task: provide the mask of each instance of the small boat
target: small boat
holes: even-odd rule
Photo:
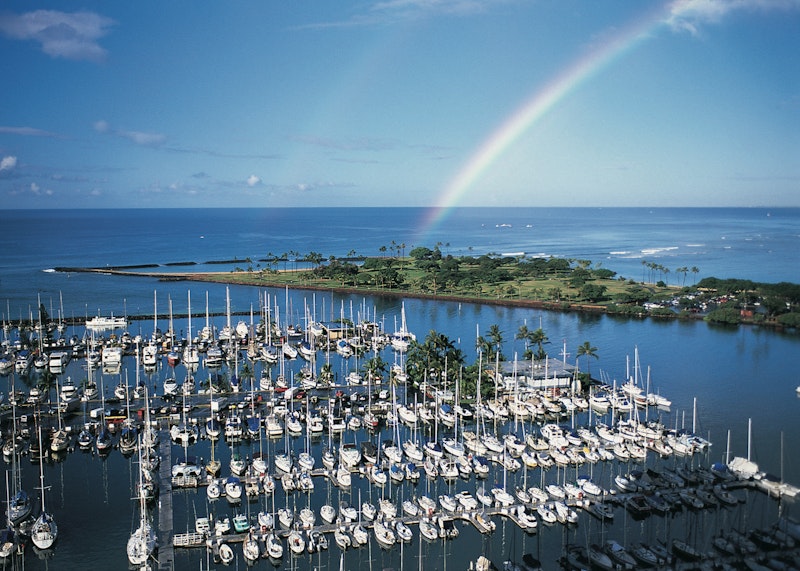
[[[245,539],[243,543],[243,555],[246,560],[250,562],[253,562],[258,560],[260,556],[260,548],[259,543],[251,531]]]
[[[336,512],[334,508],[329,504],[324,504],[320,509],[320,516],[322,520],[329,524],[333,523],[336,516]]]
[[[7,517],[11,525],[16,525],[30,515],[32,508],[32,504],[30,496],[23,489],[19,489],[11,499],[7,509]]]
[[[337,545],[343,551],[352,546],[352,542],[351,537],[343,526],[339,525],[334,531],[334,538]]]
[[[287,540],[290,550],[294,555],[298,555],[302,554],[305,550],[305,541],[301,533],[298,530],[294,529],[288,534]]]
[[[315,523],[316,517],[313,511],[309,507],[305,507],[300,510],[299,514],[299,518],[301,526],[305,529],[309,529],[313,527]]]
[[[641,567],[653,567],[660,566],[666,563],[664,559],[660,557],[651,549],[647,545],[640,543],[633,547],[630,551],[631,554]]]
[[[397,507],[391,499],[387,498],[383,498],[379,500],[379,510],[384,517],[389,518],[394,518],[397,513]]]
[[[604,546],[604,550],[619,567],[623,569],[634,569],[637,565],[637,561],[631,554],[626,551],[624,547],[615,540],[611,539],[606,541]]]
[[[644,495],[636,494],[628,498],[625,503],[626,508],[636,517],[645,517],[651,513],[651,507],[648,503]]]
[[[237,499],[241,498],[242,494],[243,488],[241,481],[238,477],[233,476],[229,476],[225,482],[225,492],[226,496],[230,499]]]
[[[6,559],[12,555],[17,548],[17,540],[13,529],[9,528],[4,528],[0,533],[0,559]]]
[[[724,505],[733,506],[737,505],[739,501],[737,497],[729,491],[717,484],[712,490],[712,492],[717,499]]]
[[[419,523],[419,527],[420,533],[425,540],[431,541],[435,541],[439,536],[438,528],[435,524],[431,519],[427,517],[422,517]]]
[[[294,514],[291,509],[285,508],[280,508],[278,511],[278,520],[280,524],[283,528],[288,529],[292,526],[294,519]]]
[[[600,546],[593,544],[588,547],[588,557],[590,564],[593,568],[611,571],[615,566],[610,557],[604,552]]]
[[[557,517],[555,511],[547,504],[543,503],[538,505],[536,509],[539,516],[543,523],[550,525],[557,523]]]
[[[261,529],[262,532],[273,529],[274,525],[274,515],[270,512],[264,511],[260,511],[257,516],[258,525]]]
[[[373,504],[367,501],[364,501],[361,506],[361,513],[364,519],[368,521],[373,521],[377,513],[377,510]]]
[[[439,502],[443,510],[450,512],[455,512],[458,505],[456,500],[454,497],[447,494],[443,494],[438,496]]]
[[[493,498],[491,494],[487,493],[484,486],[480,486],[476,491],[476,497],[480,503],[486,506],[491,507],[493,503]]]
[[[233,517],[233,528],[236,533],[244,533],[250,530],[250,524],[248,519],[246,515],[242,514],[238,514]]]
[[[592,502],[588,504],[588,511],[593,515],[598,518],[602,520],[612,520],[614,516],[613,508],[608,504],[604,502]]]
[[[196,533],[203,535],[207,535],[210,531],[210,521],[209,517],[201,516],[203,517],[197,517],[195,521],[195,529]]]
[[[318,530],[314,529],[307,532],[308,538],[308,549],[312,552],[316,551],[317,552],[327,550],[329,546],[327,536]]]
[[[362,524],[358,523],[351,528],[350,532],[358,547],[366,544],[369,540],[369,536],[366,530]]]
[[[458,502],[465,511],[469,511],[477,509],[478,505],[478,501],[469,491],[463,490],[455,495],[455,497]]]
[[[356,508],[350,505],[345,502],[340,502],[340,507],[339,511],[341,516],[345,521],[349,521],[351,522],[357,520],[358,514]]]
[[[408,543],[412,540],[413,536],[411,529],[401,520],[395,520],[394,528],[397,538],[404,543]]]
[[[265,541],[267,554],[274,560],[280,560],[283,556],[283,545],[280,539],[274,531],[269,533]]]
[[[222,487],[220,484],[218,479],[210,479],[207,488],[206,486],[206,491],[208,499],[213,500],[217,499],[221,496],[222,492]]]
[[[702,556],[702,552],[680,539],[673,539],[672,544],[672,552],[678,557],[686,561],[698,561]]]
[[[389,549],[394,546],[397,540],[396,534],[392,528],[379,519],[374,522],[373,531],[376,540],[381,547],[385,549]]]
[[[231,547],[226,543],[221,543],[218,550],[220,561],[225,565],[229,565],[233,560],[235,556],[233,551]]]
[[[419,509],[417,505],[412,501],[407,499],[402,502],[401,506],[403,513],[409,516],[416,517],[419,513]]]

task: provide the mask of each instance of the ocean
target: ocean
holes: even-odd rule
[[[177,313],[186,313],[190,290],[195,332],[204,322],[206,294],[211,312],[226,311],[226,287],[222,285],[51,271],[57,267],[159,264],[161,272],[187,268],[170,264],[192,262],[192,270],[264,267],[271,256],[297,258],[311,252],[338,257],[405,253],[418,246],[439,246],[444,253],[478,255],[488,253],[585,259],[627,278],[641,280],[645,261],[669,267],[668,283],[691,283],[708,276],[768,282],[800,282],[800,209],[472,208],[439,213],[417,208],[211,209],[6,211],[0,246],[0,312],[4,320],[34,317],[40,299],[53,317],[153,314],[155,296],[160,329],[167,329],[167,299]],[[673,400],[671,411],[658,413],[665,425],[692,428],[714,442],[703,463],[724,460],[729,430],[732,455],[746,456],[748,449],[747,421],[752,422],[751,454],[764,469],[800,485],[800,400],[796,396],[799,334],[750,327],[724,328],[699,322],[657,321],[384,296],[345,295],[297,290],[266,290],[285,320],[303,325],[302,307],[311,306],[321,320],[341,315],[374,319],[393,331],[404,302],[409,328],[422,338],[432,330],[446,334],[474,361],[476,332],[483,334],[494,324],[503,331],[505,355],[521,354],[525,348],[514,337],[520,325],[543,328],[550,339],[548,354],[574,362],[577,346],[589,340],[599,355],[589,365],[594,376],[623,383],[636,351],[653,388]],[[614,525],[601,526],[586,513],[575,528],[541,526],[536,536],[527,536],[508,520],[497,518],[498,530],[486,537],[465,526],[456,541],[414,542],[385,552],[376,543],[345,553],[345,568],[367,566],[371,569],[421,567],[420,561],[461,570],[483,553],[497,563],[531,552],[552,570],[565,542],[585,544],[611,537],[628,542],[686,536],[707,549],[715,529],[766,522],[777,513],[777,505],[747,491],[752,498],[740,508],[631,521],[620,507]],[[40,557],[27,548],[25,569],[126,568],[125,542],[138,520],[137,502],[131,501],[136,461],[115,451],[106,458],[76,451],[46,464],[47,506],[59,523],[60,537],[54,550]],[[390,495],[394,499],[475,489],[475,479],[458,481],[450,488],[424,480],[378,489],[358,477],[346,498],[320,478],[312,496],[276,494],[276,507],[318,505]],[[190,530],[197,514],[231,515],[238,509],[255,514],[264,502],[231,508],[224,502],[209,503],[203,489],[173,493],[175,532]],[[327,553],[283,559],[281,569],[337,569],[341,560],[334,544]],[[231,309],[238,313],[257,312],[264,292],[255,287],[230,287]],[[510,484],[548,482],[576,475],[537,469],[507,475]],[[209,568],[204,550],[176,550],[173,569]],[[616,461],[594,467],[594,480],[609,488],[614,475],[631,467]],[[121,373],[103,376],[106,391],[125,378],[132,385],[136,376],[134,361],[128,357]],[[38,464],[23,460],[24,487],[33,494],[39,479]],[[357,363],[331,355],[334,371],[341,380]],[[131,321],[130,333],[150,336],[153,322]],[[29,385],[36,379],[0,377],[0,392],[7,393],[12,381]],[[63,375],[79,380],[86,374],[74,360]],[[169,371],[166,363],[146,381],[159,386]],[[201,440],[189,453],[209,458],[209,442]],[[221,444],[216,450],[225,467],[233,450]],[[285,449],[284,440],[265,444],[268,454]],[[494,469],[489,482],[503,482],[502,470]],[[323,440],[310,444],[319,462]],[[302,437],[289,442],[297,452],[305,447]],[[184,318],[174,325],[177,332],[189,330]],[[344,438],[358,440],[371,437],[362,431]],[[300,361],[287,364],[288,373],[299,371]],[[389,364],[396,358],[388,348],[382,356]],[[173,445],[173,460],[185,452]],[[196,376],[201,380],[209,374],[201,367]],[[245,565],[238,547],[237,566]],[[678,267],[697,268],[684,275]],[[257,568],[273,568],[265,559]]]

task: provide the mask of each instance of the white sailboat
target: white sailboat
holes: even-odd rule
[[[404,352],[408,350],[410,343],[416,339],[415,335],[408,330],[406,322],[405,308],[404,303],[401,306],[401,325],[399,329],[392,334],[390,343],[393,349],[399,352]]]
[[[157,333],[158,330],[157,325],[157,291],[154,290],[154,319],[153,332],[150,340],[144,345],[142,353],[142,362],[144,366],[149,368],[157,366],[158,356]]]
[[[14,526],[20,523],[28,517],[32,510],[32,504],[31,499],[27,492],[22,488],[21,475],[21,470],[19,464],[19,452],[15,446],[12,450],[12,475],[14,494],[8,502],[6,514],[9,525]],[[12,442],[16,442],[16,407],[12,404]]]
[[[142,472],[140,468],[139,473],[139,483],[140,523],[136,530],[133,531],[127,543],[127,554],[129,561],[132,565],[141,566],[147,562],[155,548],[156,542],[156,538],[155,533],[147,517],[145,494],[142,491]],[[141,444],[140,447],[140,463],[141,461]]]
[[[40,454],[39,462],[40,466],[41,511],[31,528],[30,535],[32,541],[37,548],[44,550],[51,548],[56,541],[58,532],[57,526],[53,516],[46,511],[45,502],[45,492],[42,455]],[[37,426],[37,432],[39,440],[39,446],[41,451],[42,442],[40,429]]]
[[[184,349],[183,356],[183,360],[187,367],[188,368],[199,363],[199,354],[197,345],[195,345],[192,335],[192,324],[191,301],[191,293],[189,289],[187,293],[188,301],[188,328],[187,343]]]

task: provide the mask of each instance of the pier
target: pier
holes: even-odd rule
[[[172,569],[174,561],[173,540],[174,529],[173,524],[173,515],[171,473],[172,461],[170,435],[165,431],[161,431],[158,452],[161,459],[159,467],[159,512],[158,555],[158,571],[168,571]]]

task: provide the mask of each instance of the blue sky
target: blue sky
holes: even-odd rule
[[[683,0],[674,2],[489,0],[385,0],[266,2],[87,2],[68,12],[63,3],[5,1],[0,12],[0,196],[9,208],[289,206],[597,206],[800,206],[800,0]]]

